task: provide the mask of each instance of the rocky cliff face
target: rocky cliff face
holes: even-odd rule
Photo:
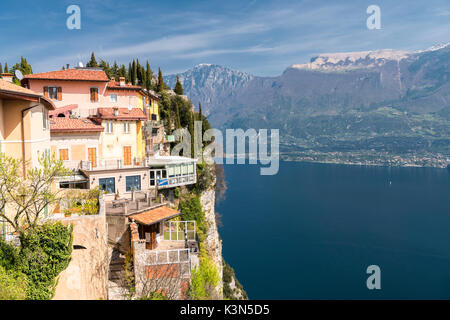
[[[198,105],[198,101],[202,103],[203,113],[207,116],[214,112],[214,106],[220,106],[223,100],[228,100],[238,93],[242,89],[247,87],[247,85],[254,77],[246,73],[217,65],[205,64],[201,64],[183,73],[178,75],[183,86],[185,93],[191,99],[194,104]],[[176,82],[176,75],[169,75],[164,79],[170,87],[174,87]]]
[[[221,299],[223,296],[223,271],[222,248],[222,241],[219,236],[215,213],[215,191],[214,187],[202,193],[202,194],[200,199],[205,216],[208,226],[208,231],[207,235],[206,240],[207,251],[210,257],[214,262],[217,267],[219,273],[220,279],[220,284],[218,290]]]

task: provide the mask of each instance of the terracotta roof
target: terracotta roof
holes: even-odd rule
[[[101,132],[104,130],[103,126],[97,124],[89,119],[65,118],[51,118],[50,121],[50,128],[52,133],[63,132]]]
[[[126,84],[123,86],[120,85],[120,82],[113,81],[109,81],[108,85],[108,89],[119,89],[138,90],[142,90],[142,87],[129,84]]]
[[[148,280],[156,279],[177,278],[179,277],[180,269],[178,264],[173,263],[171,264],[156,265],[150,266],[146,266],[146,275]]]
[[[30,97],[35,98],[36,101],[43,100],[44,105],[48,108],[54,111],[55,107],[55,106],[53,102],[40,94],[31,90],[17,85],[8,81],[7,81],[0,79],[0,93],[5,93],[3,94],[11,95],[15,98],[19,99],[22,97]]]
[[[24,76],[24,80],[32,79],[51,80],[58,80],[81,81],[98,81],[105,82],[109,81],[108,77],[103,70],[95,69],[68,69],[62,70],[48,72],[29,75]]]
[[[52,116],[67,112],[72,110],[78,108],[78,104],[72,104],[70,105],[69,105],[57,108],[56,109],[49,112],[49,115]]]
[[[151,225],[159,222],[165,220],[173,218],[181,214],[179,211],[169,208],[166,206],[163,206],[145,211],[134,215],[130,215],[129,218],[135,220],[137,223],[145,225]]]
[[[25,94],[35,96],[40,96],[40,94],[31,90],[17,85],[11,82],[0,79],[0,90],[3,91],[7,91],[19,94]]]
[[[97,117],[102,119],[129,120],[146,120],[147,118],[145,114],[142,109],[136,108],[132,108],[131,111],[127,108],[114,108],[110,107],[112,108],[98,108],[97,111]],[[114,109],[118,109],[118,116],[114,115]]]

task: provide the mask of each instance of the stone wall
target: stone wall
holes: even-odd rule
[[[65,225],[73,224],[73,242],[74,248],[71,261],[67,269],[60,274],[54,300],[90,300],[107,299],[108,257],[106,217],[104,211],[104,206],[101,205],[99,214],[94,216],[83,216],[60,219],[61,223]]]
[[[156,251],[154,250],[147,250],[146,247],[145,241],[136,239],[137,230],[132,226],[133,231],[131,236],[133,241],[132,247],[133,249],[133,258],[136,294],[137,297],[146,296],[153,292],[158,291],[163,293],[171,300],[181,300],[185,298],[185,295],[190,283],[190,277],[186,272],[186,268],[190,268],[192,262],[183,264],[173,263],[149,266],[149,261],[151,260],[150,255]],[[191,260],[196,255],[190,255]]]
[[[215,190],[216,189],[212,188],[202,193],[201,198],[201,202],[202,206],[208,226],[208,231],[206,239],[206,243],[207,251],[209,256],[214,262],[218,270],[220,278],[220,283],[218,289],[219,295],[221,299],[223,296],[223,273],[222,250],[222,241],[219,236],[215,213]]]

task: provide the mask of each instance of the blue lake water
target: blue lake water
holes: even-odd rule
[[[444,169],[365,167],[337,165],[281,162],[279,174],[272,176],[259,176],[259,166],[241,165],[225,165],[225,172],[228,188],[225,200],[216,205],[216,210],[222,215],[220,233],[223,240],[223,256],[235,270],[237,276],[251,299],[450,299],[450,171]],[[368,265],[378,265],[381,269],[381,290],[367,290],[366,281],[369,276],[366,272]]]

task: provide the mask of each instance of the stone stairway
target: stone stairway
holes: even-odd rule
[[[108,300],[126,300],[129,292],[126,286],[125,271],[125,256],[118,251],[114,249],[111,256],[111,260],[109,265],[108,286]]]

